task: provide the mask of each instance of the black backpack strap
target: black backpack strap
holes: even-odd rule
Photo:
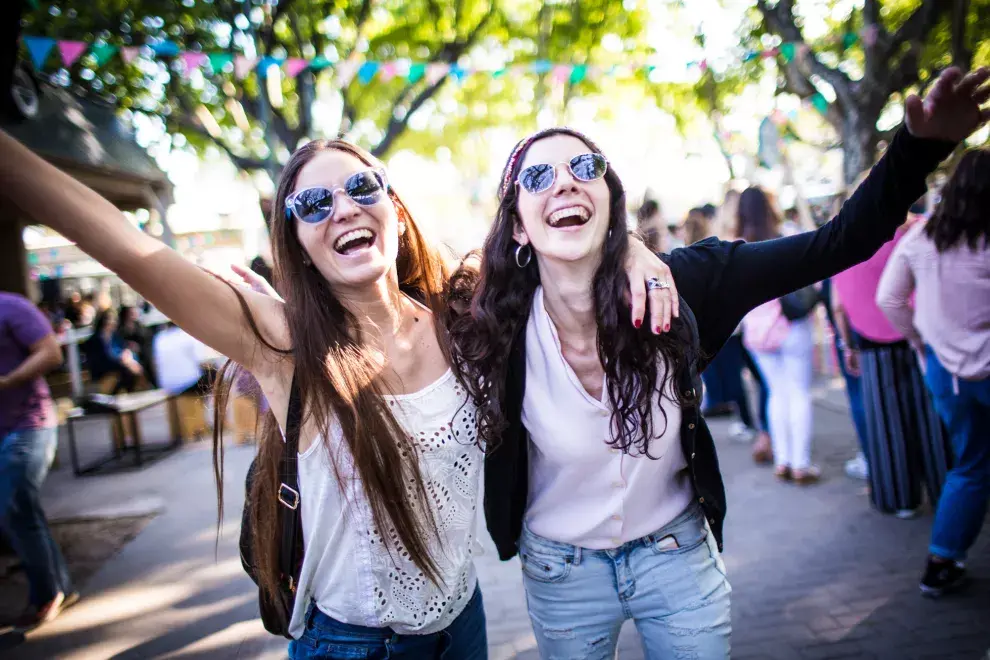
[[[288,579],[288,586],[291,591],[295,590],[300,565],[302,540],[300,510],[301,500],[298,481],[298,446],[302,416],[300,396],[296,378],[294,374],[291,387],[286,426],[286,435],[280,467],[280,483],[278,491],[278,499],[281,504],[281,536],[279,558],[279,570],[284,579]]]

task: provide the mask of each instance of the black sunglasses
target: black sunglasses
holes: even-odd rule
[[[594,153],[587,153],[576,156],[566,163],[567,167],[574,178],[583,182],[589,182],[604,177],[608,167],[608,162],[604,156]],[[555,164],[536,164],[523,169],[516,181],[525,189],[532,194],[539,194],[549,189],[555,181],[557,166],[564,163]]]
[[[286,199],[285,210],[287,220],[291,220],[293,216],[302,222],[310,224],[320,223],[332,217],[335,209],[334,198],[337,191],[342,190],[356,203],[362,206],[371,206],[381,201],[387,188],[384,171],[371,169],[353,175],[346,180],[343,186],[332,189],[324,187],[312,187],[297,191]]]

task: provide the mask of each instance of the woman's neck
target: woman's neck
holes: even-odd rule
[[[544,305],[556,328],[559,337],[572,340],[593,339],[597,336],[597,324],[593,291],[593,277],[598,264],[540,263],[540,273],[543,289]]]
[[[419,310],[399,289],[396,278],[391,274],[360,290],[352,290],[338,294],[342,304],[356,317],[361,334],[366,337],[380,339],[383,348],[405,329],[408,323],[414,319]]]

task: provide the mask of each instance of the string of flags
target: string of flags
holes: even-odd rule
[[[487,74],[494,78],[532,73],[549,76],[556,83],[578,83],[588,78],[609,77],[630,77],[641,71],[649,76],[656,67],[647,63],[629,63],[606,66],[554,62],[542,60],[493,68],[468,67],[446,62],[421,62],[406,60],[376,61],[352,57],[335,64],[321,54],[311,58],[263,56],[253,57],[224,51],[212,52],[182,50],[174,41],[164,40],[144,46],[115,46],[100,40],[92,44],[76,40],[57,40],[49,37],[25,36],[23,41],[36,71],[43,71],[56,50],[63,66],[69,68],[88,52],[98,68],[103,67],[117,54],[128,65],[138,57],[176,60],[181,63],[181,73],[187,77],[197,70],[215,74],[223,72],[234,74],[237,79],[243,79],[253,72],[264,79],[275,65],[285,77],[294,78],[306,70],[317,73],[331,68],[342,85],[346,85],[355,79],[366,85],[377,79],[385,83],[399,76],[413,83],[423,79],[433,84],[449,75],[460,83],[470,74]],[[786,42],[775,48],[746,51],[743,56],[744,63],[758,58],[767,59],[780,55],[788,62],[807,53],[808,45]],[[844,47],[850,47],[862,39],[864,43],[875,42],[876,32],[867,28],[859,34],[847,33],[839,37]],[[708,68],[708,60],[703,59],[686,62],[688,68],[696,67],[704,73]]]

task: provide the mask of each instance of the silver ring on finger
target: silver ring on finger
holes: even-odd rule
[[[670,283],[666,281],[661,280],[657,277],[651,277],[646,280],[646,285],[648,290],[665,290],[670,288]]]

